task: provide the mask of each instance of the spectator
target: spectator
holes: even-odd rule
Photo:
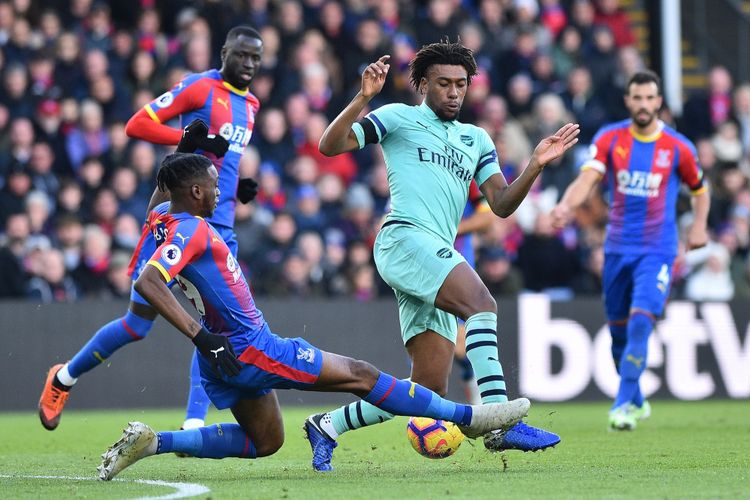
[[[283,168],[294,156],[295,147],[289,134],[286,119],[283,112],[277,108],[269,108],[263,110],[259,118],[259,122],[258,129],[253,139],[263,160],[274,164],[279,168]]]
[[[4,224],[5,231],[0,237],[0,277],[0,298],[18,298],[26,295],[29,278],[24,268],[23,261],[30,232],[30,227],[28,216],[24,213],[14,213],[9,216]]]
[[[705,247],[688,252],[685,257],[686,263],[695,269],[688,275],[685,290],[686,298],[695,301],[727,301],[732,299],[734,295],[734,285],[731,278],[730,269],[730,256],[726,247],[712,241]]]
[[[128,167],[119,167],[113,172],[110,184],[117,199],[117,203],[119,207],[119,213],[123,213],[128,214],[138,219],[142,219],[146,213],[148,204],[148,200],[137,192],[138,184],[138,180],[137,175],[134,170]]]
[[[81,259],[77,268],[73,271],[72,276],[84,296],[90,298],[106,296],[107,284],[106,275],[109,268],[111,239],[109,235],[96,225],[87,225],[84,230]]]
[[[91,156],[98,156],[106,152],[109,146],[109,139],[104,128],[103,117],[101,106],[93,100],[87,99],[81,105],[81,112],[79,124],[75,129],[71,131],[66,140],[66,148],[70,162],[76,172],[79,169],[84,159]]]
[[[353,181],[357,174],[357,165],[351,153],[345,153],[331,157],[323,155],[317,148],[323,133],[328,125],[328,121],[323,114],[315,113],[310,116],[306,125],[305,132],[305,141],[297,151],[298,155],[305,155],[314,159],[318,165],[319,173],[322,175],[330,173],[339,177],[345,185],[349,185]]]
[[[719,125],[729,119],[731,111],[731,102],[732,78],[728,70],[722,66],[713,66],[708,75],[708,89],[704,92],[695,94],[689,98],[685,104],[682,122],[682,128],[686,136],[693,140],[711,136]]]
[[[579,124],[580,128],[579,142],[582,147],[587,147],[591,142],[595,133],[607,121],[607,112],[603,103],[596,94],[592,82],[590,71],[585,66],[579,66],[572,69],[568,76],[566,89],[561,94],[565,106],[573,115],[574,120]]]
[[[499,247],[488,247],[483,249],[480,253],[477,266],[478,273],[490,292],[494,296],[505,296],[514,295],[521,291],[523,287],[523,279],[518,269],[514,268],[508,255],[505,250]]]
[[[54,199],[60,186],[60,181],[53,169],[55,162],[55,156],[53,151],[49,144],[45,142],[37,142],[33,145],[29,165],[29,172],[31,176],[33,189],[42,191],[52,199]]]
[[[26,196],[25,203],[25,210],[29,218],[30,226],[30,233],[33,235],[43,235],[47,236],[52,232],[49,223],[49,219],[52,209],[49,197],[43,191],[32,191]]]
[[[279,212],[275,216],[262,243],[249,262],[254,287],[262,294],[270,292],[275,284],[279,282],[284,271],[284,261],[293,248],[296,226],[294,219],[289,212]]]
[[[128,273],[128,268],[131,255],[127,252],[118,251],[113,254],[107,273],[107,278],[108,290],[112,297],[120,299],[129,299],[131,292],[131,279]]]
[[[57,218],[56,229],[56,246],[62,250],[66,269],[72,271],[77,268],[80,262],[84,232],[84,228],[80,219],[74,215],[62,215]]]
[[[43,303],[64,302],[72,302],[76,300],[78,295],[76,286],[74,281],[67,273],[65,265],[63,253],[57,249],[51,248],[44,251],[41,256],[41,274],[32,278],[29,283],[29,290],[28,295],[30,299]]]
[[[296,204],[294,216],[298,231],[314,231],[320,233],[324,230],[326,223],[325,215],[321,211],[320,200],[316,189],[314,185],[305,184],[298,188],[296,194]]]
[[[733,111],[733,117],[739,126],[740,135],[740,139],[743,147],[743,151],[746,156],[750,156],[750,84],[745,83],[737,87],[734,92]]]
[[[580,32],[573,25],[568,25],[562,30],[558,36],[557,42],[552,49],[552,56],[555,72],[562,78],[566,78],[571,70],[575,67],[581,64],[582,58],[581,52],[582,40]]]
[[[523,276],[524,288],[534,292],[543,292],[548,294],[554,299],[571,299],[573,279],[579,272],[579,267],[575,251],[566,247],[561,240],[557,238],[548,212],[541,212],[536,219],[533,233],[525,235],[523,242],[518,250],[517,264]]]
[[[9,172],[5,180],[5,186],[0,192],[0,226],[4,225],[10,215],[25,211],[25,200],[32,187],[30,174],[25,166],[19,163],[14,163],[11,167]]]
[[[627,14],[620,6],[620,0],[597,0],[597,8],[594,20],[596,24],[606,25],[613,34],[615,43],[618,48],[635,45],[636,39],[633,33]]]

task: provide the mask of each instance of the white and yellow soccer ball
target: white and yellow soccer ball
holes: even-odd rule
[[[409,419],[406,430],[408,439],[411,445],[417,453],[427,458],[436,459],[449,457],[455,453],[464,439],[464,436],[456,425],[452,422],[424,417],[413,417]]]

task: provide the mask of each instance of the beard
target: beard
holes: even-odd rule
[[[656,113],[649,113],[643,110],[641,110],[631,117],[632,119],[638,126],[643,127],[650,125],[656,118]]]

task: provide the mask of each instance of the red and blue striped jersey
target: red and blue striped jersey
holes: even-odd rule
[[[678,243],[678,231],[676,219],[676,205],[681,182],[687,185],[694,196],[704,191],[702,171],[698,163],[695,147],[687,138],[660,122],[658,130],[650,136],[642,136],[632,129],[630,120],[625,120],[604,127],[598,131],[591,146],[590,157],[580,168],[595,170],[605,178],[609,193],[609,220],[605,245],[605,252],[629,254],[659,253],[676,256]]]
[[[158,123],[162,123],[179,115],[183,127],[198,117],[209,125],[209,134],[219,134],[229,142],[229,149],[223,158],[217,158],[209,152],[202,152],[212,160],[219,174],[220,197],[218,206],[213,216],[209,219],[211,223],[227,227],[233,227],[234,223],[237,187],[239,179],[239,165],[240,159],[252,135],[256,115],[259,109],[259,101],[251,92],[239,90],[223,80],[218,70],[214,69],[202,73],[189,75],[169,91],[163,94],[144,107],[147,114]]]
[[[200,315],[203,326],[212,333],[230,336],[234,341],[243,339],[249,342],[267,326],[263,314],[256,306],[248,284],[237,261],[217,231],[204,219],[185,213],[161,213],[160,209],[149,213],[148,224],[157,242],[157,248],[147,264],[157,268],[167,282],[174,279]]]

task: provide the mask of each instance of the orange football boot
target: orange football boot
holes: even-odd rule
[[[56,364],[50,368],[38,406],[39,410],[39,415],[42,425],[48,430],[54,430],[59,424],[60,418],[66,402],[69,396],[69,391],[64,391],[54,386],[53,381],[56,374],[64,365],[62,364]]]

